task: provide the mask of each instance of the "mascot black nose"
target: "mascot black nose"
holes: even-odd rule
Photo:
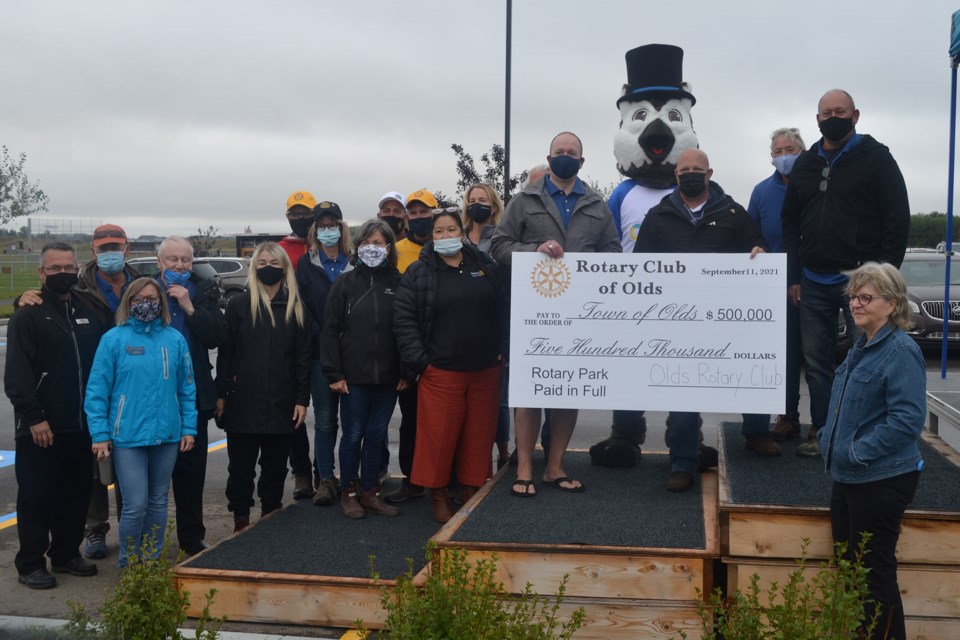
[[[654,162],[661,162],[668,156],[675,142],[674,136],[670,128],[665,124],[661,120],[657,119],[647,126],[639,137],[638,142],[640,146],[645,152],[648,158]]]

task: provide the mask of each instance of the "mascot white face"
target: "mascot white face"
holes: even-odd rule
[[[624,100],[619,106],[621,120],[619,129],[614,139],[614,149],[618,170],[624,175],[647,187],[665,189],[675,185],[674,172],[677,160],[683,151],[699,147],[691,116],[692,102],[689,98],[652,95],[646,98],[635,100]]]

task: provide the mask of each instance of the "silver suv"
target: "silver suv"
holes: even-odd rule
[[[249,258],[237,257],[199,257],[194,259],[194,264],[208,264],[214,268],[219,275],[221,287],[227,299],[241,292],[246,288],[246,284],[250,262]]]

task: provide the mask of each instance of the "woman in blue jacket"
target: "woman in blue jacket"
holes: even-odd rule
[[[116,313],[116,326],[105,335],[98,346],[85,395],[85,408],[94,454],[99,461],[113,455],[116,474],[125,491],[119,527],[120,550],[119,564],[122,569],[137,555],[144,541],[153,538],[149,557],[157,557],[162,546],[167,518],[169,484],[178,453],[193,448],[197,421],[195,381],[188,346],[182,335],[171,327],[167,302],[152,278],[139,278],[127,287]]]
[[[831,520],[834,541],[848,543],[847,557],[852,558],[864,532],[871,536],[863,562],[866,567],[870,598],[881,610],[872,638],[905,638],[904,616],[897,578],[896,548],[903,514],[914,496],[923,463],[917,442],[924,427],[926,408],[926,367],[921,351],[904,330],[912,325],[905,284],[898,270],[893,265],[868,262],[849,274],[848,291],[851,315],[863,333],[837,370],[831,396],[826,426],[816,434],[826,467],[834,479],[831,498]],[[872,606],[867,609],[867,621],[873,615]]]

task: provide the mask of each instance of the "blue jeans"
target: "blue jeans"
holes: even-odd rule
[[[801,280],[800,324],[802,352],[806,363],[806,379],[810,396],[810,410],[813,430],[821,429],[825,424],[836,367],[836,358],[838,327],[838,310],[843,312],[849,336],[855,340],[860,333],[851,316],[846,293],[846,283],[827,285],[816,283],[803,276]]]
[[[334,456],[338,429],[337,414],[339,402],[339,395],[330,390],[328,378],[323,374],[319,359],[312,362],[311,377],[311,395],[314,407],[315,426],[314,445],[314,461],[317,478],[330,480],[334,478],[335,461]]]
[[[700,422],[700,414],[696,412],[669,412],[667,419],[667,426],[666,443],[669,449],[671,470],[695,474],[699,468]],[[742,414],[742,427],[741,432],[743,436],[768,434],[770,426],[770,414]]]
[[[139,554],[141,544],[144,539],[154,535],[154,548],[149,558],[157,558],[164,542],[168,513],[168,494],[172,473],[179,454],[179,442],[159,445],[113,449],[114,464],[117,477],[125,489],[118,533],[120,544],[119,565],[122,569],[129,564],[130,556]]]
[[[342,430],[339,451],[341,470],[341,484],[345,487],[357,480],[359,474],[362,489],[368,490],[376,487],[383,458],[383,451],[386,441],[388,425],[397,401],[397,392],[394,385],[349,384],[349,393],[340,398]]]

